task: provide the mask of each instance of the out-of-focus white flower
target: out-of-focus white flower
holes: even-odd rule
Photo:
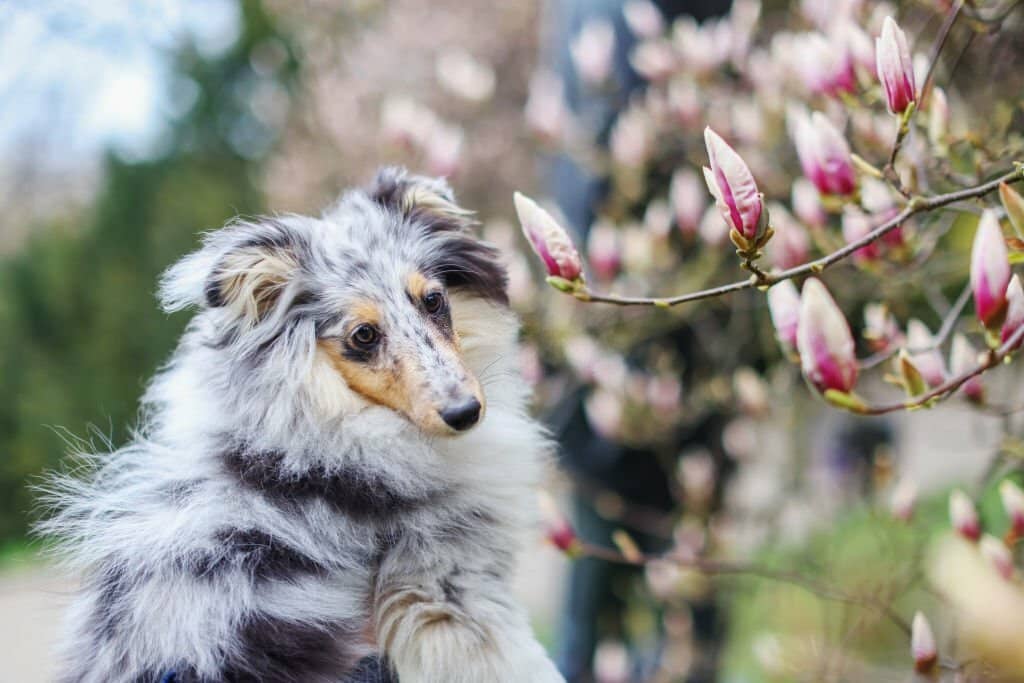
[[[691,128],[697,126],[701,119],[701,101],[699,88],[693,78],[677,76],[670,81],[667,90],[667,100],[668,110],[677,122],[685,128]]]
[[[617,275],[621,262],[621,249],[618,232],[614,225],[605,221],[599,221],[590,228],[587,240],[587,249],[588,261],[594,274],[602,281],[610,281]]]
[[[677,226],[684,235],[692,235],[696,234],[702,215],[707,205],[707,199],[703,184],[694,169],[684,167],[676,170],[671,179],[669,196]]]
[[[592,85],[599,85],[607,81],[611,74],[615,49],[615,34],[613,24],[605,18],[594,18],[585,22],[570,46],[570,52],[576,71],[583,81]]]
[[[894,487],[890,501],[890,509],[892,514],[895,518],[906,522],[912,518],[916,507],[917,499],[917,488],[913,481],[907,479],[903,479]]]
[[[622,7],[623,14],[628,27],[639,39],[650,39],[662,35],[665,30],[665,23],[662,13],[656,5],[648,0],[627,0]]]
[[[1024,537],[1024,491],[1016,483],[1009,479],[1004,479],[999,486],[999,492],[1004,509],[1011,523],[1011,531],[1017,538]]]
[[[977,541],[981,535],[981,527],[977,511],[971,499],[962,491],[958,489],[952,492],[949,499],[949,513],[952,526],[958,534],[971,541]]]
[[[907,342],[913,363],[917,367],[928,386],[935,388],[942,384],[946,378],[945,364],[940,350],[935,347],[935,341],[931,332],[925,324],[919,320],[913,319],[907,323]]]
[[[821,281],[810,277],[804,284],[801,296],[801,306],[797,334],[797,345],[804,374],[810,383],[823,393],[830,390],[846,393],[850,393],[856,384],[859,370],[851,331],[845,317]]]
[[[917,96],[913,63],[904,33],[891,17],[886,17],[883,23],[882,31],[875,44],[877,74],[883,90],[889,111],[894,114],[903,114],[907,107],[916,102]]]
[[[566,341],[562,347],[567,363],[578,378],[585,382],[594,381],[594,368],[601,355],[601,350],[593,339],[584,335],[575,335]]]
[[[953,376],[960,376],[976,369],[979,365],[978,353],[963,334],[957,333],[953,339],[950,355],[950,366]],[[976,375],[961,385],[960,390],[968,400],[978,403],[984,402],[984,388],[982,379],[980,375]]]
[[[527,126],[532,133],[545,142],[551,143],[560,140],[566,131],[569,120],[564,98],[564,86],[562,80],[550,71],[543,70],[535,73],[531,79],[528,98],[524,110]]]
[[[538,505],[547,540],[562,552],[573,555],[579,551],[580,542],[571,524],[567,518],[560,510],[553,497],[545,491],[540,491],[538,495]]]
[[[680,408],[682,397],[682,384],[675,375],[660,374],[648,380],[645,387],[646,393],[646,400],[655,412],[661,415],[670,417],[676,414]]]
[[[425,144],[425,163],[430,174],[440,176],[451,176],[459,170],[464,139],[464,133],[460,127],[446,124],[438,124],[429,136]]]
[[[623,403],[620,397],[611,391],[599,388],[588,395],[584,402],[584,411],[590,425],[596,433],[607,439],[612,440],[618,438],[621,433],[623,413]]]
[[[644,227],[651,235],[658,239],[664,239],[671,232],[673,214],[672,209],[668,202],[663,199],[655,199],[647,203],[644,215]]]
[[[1004,321],[1007,307],[1006,293],[1011,277],[1011,271],[1008,259],[1008,252],[997,216],[993,210],[987,209],[982,214],[973,243],[970,275],[977,317],[985,327],[994,330],[1000,328]]]
[[[778,268],[784,270],[795,267],[805,262],[808,258],[810,247],[808,234],[804,227],[795,219],[783,205],[776,202],[769,205],[769,209],[775,234],[767,249],[768,254],[773,264]]]
[[[1012,580],[1015,573],[1015,568],[1012,555],[1006,545],[1000,540],[988,534],[984,534],[979,541],[979,550],[983,556],[997,572],[1001,576],[1007,580]]]
[[[842,234],[846,244],[851,244],[867,236],[874,229],[870,217],[853,205],[849,205],[844,208],[842,219]],[[856,250],[853,256],[855,261],[859,263],[871,263],[880,257],[880,249],[877,241],[873,241]]]
[[[904,344],[904,337],[895,318],[891,313],[886,305],[882,303],[869,303],[864,306],[864,319],[865,325],[863,333],[864,338],[868,341],[874,351],[879,352]]]
[[[770,402],[766,383],[756,371],[749,367],[740,367],[733,375],[733,390],[739,408],[742,412],[755,417],[759,417],[768,413],[770,409]]]
[[[797,333],[800,315],[800,295],[792,281],[787,279],[780,282],[769,289],[767,296],[770,315],[776,332],[776,336],[786,352],[791,354],[796,352],[797,346]]]
[[[723,19],[709,19],[699,24],[692,16],[679,16],[673,23],[672,32],[672,44],[681,58],[682,65],[688,72],[696,74],[706,74],[729,61],[734,44],[732,40],[732,28],[728,21]]]
[[[635,46],[630,57],[630,62],[636,72],[648,81],[657,82],[663,81],[673,74],[677,67],[678,61],[671,43],[665,39],[651,39],[642,42]]]
[[[801,78],[804,86],[810,93],[837,96],[841,94],[854,92],[856,88],[856,79],[853,60],[844,39],[831,39],[825,35],[815,32],[798,35],[792,40],[788,57],[790,65]]]
[[[611,130],[609,144],[612,158],[619,164],[626,167],[639,168],[648,160],[653,142],[654,133],[651,122],[646,111],[639,107],[630,107],[620,114]]]
[[[807,178],[798,178],[793,182],[791,194],[791,202],[794,213],[801,222],[809,227],[820,228],[827,223],[827,215],[820,201],[820,194],[814,185]]]
[[[928,137],[938,154],[945,154],[947,150],[950,118],[950,110],[947,95],[941,87],[933,86],[928,101]]]
[[[709,247],[720,247],[724,245],[728,242],[729,232],[730,226],[722,220],[721,214],[716,205],[711,205],[705,211],[700,223],[698,230],[698,234],[701,240]]]
[[[482,102],[491,98],[494,92],[496,80],[494,71],[489,64],[475,58],[464,49],[454,48],[443,51],[436,61],[435,70],[439,84],[447,91],[459,97],[474,102]]]
[[[381,126],[384,137],[394,144],[419,147],[425,144],[431,134],[437,127],[439,122],[436,114],[426,106],[410,98],[402,96],[389,96],[383,101],[381,111]]]
[[[926,674],[933,670],[937,662],[938,656],[936,642],[930,624],[921,612],[917,612],[914,617],[912,625],[911,642],[911,653],[914,661],[915,669],[918,673]]]
[[[1024,290],[1019,274],[1014,274],[1006,290],[1006,315],[1001,330],[1000,337],[1001,341],[1004,345],[1011,340],[1024,323]],[[1018,339],[1013,346],[1013,350],[1021,347],[1024,340]]]

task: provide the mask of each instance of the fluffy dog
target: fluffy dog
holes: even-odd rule
[[[516,368],[517,321],[507,307],[504,270],[494,249],[472,235],[472,222],[443,182],[387,168],[370,189],[349,192],[319,218],[287,216],[235,222],[207,237],[201,249],[174,265],[163,277],[160,296],[167,311],[198,308],[176,351],[145,392],[140,432],[129,445],[108,455],[85,456],[93,466],[90,476],[56,478],[47,489],[56,511],[41,530],[59,539],[68,563],[84,577],[81,592],[69,612],[61,681],[88,683],[198,682],[335,683],[346,680],[367,656],[379,655],[404,683],[550,682],[562,680],[530,630],[524,610],[512,600],[509,579],[522,534],[533,524],[534,491],[548,446],[543,431],[526,413],[528,391]]]

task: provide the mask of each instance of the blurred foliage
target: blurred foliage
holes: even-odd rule
[[[262,163],[278,132],[259,117],[252,94],[260,88],[291,89],[299,69],[288,41],[258,1],[242,1],[239,37],[234,45],[216,57],[203,56],[191,45],[182,45],[172,59],[178,84],[194,97],[192,107],[171,125],[161,147],[167,151],[153,161],[129,162],[110,154],[104,164],[104,177],[93,206],[77,218],[35,227],[32,239],[0,266],[0,376],[8,399],[0,408],[0,542],[24,535],[33,504],[30,482],[45,469],[53,467],[83,435],[95,450],[122,443],[135,419],[136,405],[147,380],[172,349],[186,317],[169,317],[159,310],[154,294],[159,273],[194,245],[200,232],[218,227],[235,214],[259,212],[264,204],[259,182]],[[269,45],[282,56],[269,67],[258,58]]]

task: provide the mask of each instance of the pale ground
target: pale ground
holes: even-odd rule
[[[39,565],[11,569],[0,576],[0,683],[40,683],[51,680],[53,659],[50,653],[62,609],[74,583],[51,568]],[[950,405],[927,413],[917,413],[901,418],[901,434],[898,447],[902,460],[901,469],[915,479],[923,489],[941,486],[952,479],[979,473],[986,464],[984,455],[997,438],[994,421],[973,415],[960,407]],[[539,544],[525,555],[516,590],[529,607],[535,623],[549,630],[558,608],[565,561],[553,550]]]

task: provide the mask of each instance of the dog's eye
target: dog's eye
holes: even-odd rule
[[[380,339],[380,333],[375,326],[368,324],[362,324],[355,329],[351,336],[352,343],[359,348],[366,350],[375,347]]]
[[[424,308],[429,313],[433,314],[438,312],[444,307],[444,296],[439,292],[432,292],[423,297],[423,302]]]

